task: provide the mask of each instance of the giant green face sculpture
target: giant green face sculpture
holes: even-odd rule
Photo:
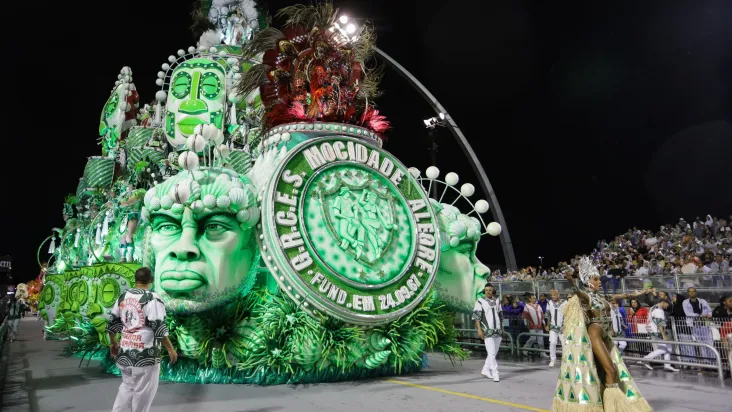
[[[464,312],[471,312],[476,299],[483,294],[484,286],[490,276],[490,269],[480,262],[475,255],[481,231],[480,222],[476,219],[463,214],[455,207],[447,204],[437,204],[433,200],[433,207],[439,211],[438,218],[441,235],[441,246],[442,252],[435,285],[442,300],[453,310]]]
[[[226,75],[224,67],[220,64],[212,60],[199,58],[186,61],[177,66],[172,75],[167,99],[165,125],[165,134],[170,144],[176,149],[184,145],[187,137],[194,133],[195,127],[202,124],[212,124],[219,129],[223,129],[224,112],[226,108]]]
[[[259,220],[259,212],[255,204],[253,185],[234,173],[229,174],[218,171],[210,170],[205,172],[181,173],[150,190],[146,196],[143,217],[150,222],[148,242],[152,255],[145,262],[154,268],[155,290],[162,298],[171,313],[193,313],[211,309],[249,292],[256,278],[256,268],[253,264],[258,252],[251,228]]]

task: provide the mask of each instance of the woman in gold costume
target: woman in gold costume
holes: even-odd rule
[[[552,408],[553,412],[648,412],[653,411],[638,389],[611,338],[612,323],[610,315],[610,305],[599,293],[601,288],[599,272],[588,257],[582,257],[579,266],[579,283],[577,274],[570,270],[565,275],[576,294],[570,299],[564,308],[564,338],[562,350],[562,363]],[[626,299],[643,293],[638,291],[636,294],[612,295],[617,299]]]

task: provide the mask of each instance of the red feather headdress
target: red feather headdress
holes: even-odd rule
[[[266,111],[264,117],[264,127],[268,129],[281,124],[300,121],[317,121],[338,122],[359,125],[381,133],[389,129],[389,121],[375,109],[373,101],[378,95],[376,85],[380,79],[380,72],[376,70],[367,70],[365,62],[369,59],[373,50],[373,33],[366,26],[355,36],[349,38],[336,28],[337,11],[330,2],[314,6],[296,5],[280,10],[279,15],[286,17],[286,29],[282,31],[272,28],[260,31],[250,42],[244,52],[246,58],[262,55],[262,63],[254,66],[244,74],[237,87],[239,94],[246,95],[258,87]]]

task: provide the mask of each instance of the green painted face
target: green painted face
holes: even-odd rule
[[[458,209],[445,203],[438,206],[441,210],[438,216],[441,234],[442,254],[435,284],[441,299],[449,305],[452,310],[471,312],[477,298],[484,295],[484,286],[490,276],[490,269],[480,262],[475,255],[480,237],[480,224],[478,220],[460,213]],[[455,246],[450,246],[451,237],[458,242]]]
[[[187,173],[182,173],[150,190],[146,196],[142,217],[150,222],[149,246],[152,251],[151,264],[154,268],[155,290],[161,297],[171,313],[196,313],[216,307],[248,292],[256,279],[256,269],[253,265],[258,253],[251,228],[258,219],[259,213],[255,201],[254,188],[247,180],[214,170],[197,172],[194,179]],[[162,208],[160,199],[168,206]]]
[[[165,132],[168,141],[175,149],[185,144],[187,137],[194,133],[195,127],[201,124],[212,124],[217,128],[223,130],[224,112],[226,108],[226,80],[224,67],[215,61],[207,59],[193,59],[182,63],[174,69],[171,79],[166,107]]]

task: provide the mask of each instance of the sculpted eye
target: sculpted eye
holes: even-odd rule
[[[156,225],[155,230],[158,232],[165,234],[172,234],[176,233],[180,231],[180,227],[178,225],[171,223],[161,223],[163,224]]]

